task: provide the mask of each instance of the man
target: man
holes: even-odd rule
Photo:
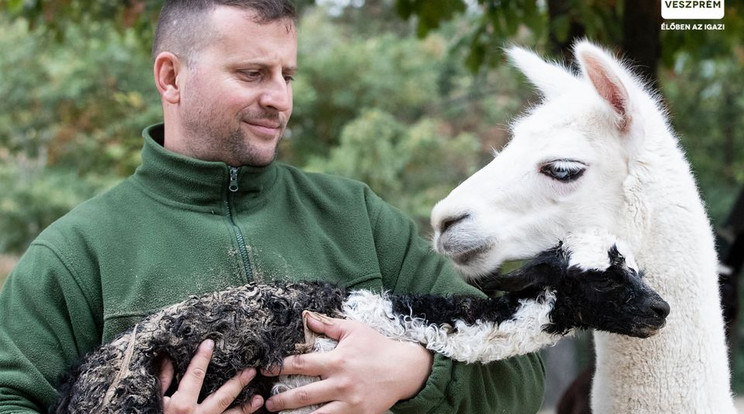
[[[432,254],[426,242],[417,236],[413,223],[358,182],[305,172],[274,161],[276,150],[292,110],[292,79],[296,70],[297,41],[293,6],[287,0],[175,0],[164,3],[154,45],[154,76],[163,104],[164,124],[145,129],[142,163],[135,174],[107,193],[82,204],[43,232],[32,244],[7,281],[0,298],[0,412],[42,412],[55,399],[55,379],[81,355],[118,334],[150,312],[193,295],[221,289],[253,280],[288,279],[325,279],[351,287],[404,292],[461,293],[479,294],[459,279],[446,262]],[[438,413],[537,412],[543,395],[543,372],[539,357],[532,355],[486,365],[454,363],[417,345],[389,340],[357,322],[333,319],[331,323],[310,320],[311,328],[340,341],[336,351],[286,358],[282,373],[320,376],[321,381],[263,400],[259,396],[244,406],[225,411],[243,386],[257,374],[253,369],[245,370],[203,401],[198,401],[198,392],[211,355],[212,341],[203,342],[174,393],[165,394],[173,380],[173,367],[166,362],[161,369],[165,413],[253,413],[263,404],[270,412],[323,403],[322,413],[379,413],[391,408],[396,413]]]

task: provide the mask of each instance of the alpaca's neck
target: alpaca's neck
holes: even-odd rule
[[[671,310],[666,326],[657,336],[647,339],[638,339],[596,332],[597,365],[592,402],[594,412],[617,413],[621,412],[734,413],[730,396],[729,371],[718,289],[717,261],[711,228],[687,163],[671,136],[666,139],[647,143],[646,154],[632,168],[626,187],[627,206],[623,220],[627,226],[619,235],[631,243],[639,266],[645,273],[647,282],[670,304]]]
[[[677,147],[675,139],[667,132],[667,136],[655,141],[651,140],[643,151],[644,155],[631,167],[631,173],[626,183],[626,205],[621,222],[626,226],[617,233],[630,243],[640,267],[647,272],[649,284],[663,295],[671,295],[668,300],[678,299],[687,303],[691,300],[687,292],[680,292],[670,287],[716,278],[717,260],[711,226],[688,164],[681,150]],[[704,301],[710,298],[702,297]]]
[[[500,305],[503,313],[495,313],[467,322],[460,318],[457,314],[467,307],[456,305],[442,308],[452,309],[452,322],[430,321],[417,317],[416,313],[396,311],[391,298],[364,291],[354,291],[344,304],[344,314],[347,318],[356,320],[374,328],[379,332],[390,338],[421,343],[428,349],[452,359],[468,363],[477,362],[485,363],[518,355],[534,352],[548,345],[553,345],[565,335],[546,333],[542,328],[551,322],[549,315],[554,306],[555,296],[553,292],[545,290],[542,300],[529,299],[517,302],[512,310]],[[473,300],[491,303],[494,299],[479,299],[467,298],[471,305]],[[428,297],[432,300],[452,300],[452,298]]]

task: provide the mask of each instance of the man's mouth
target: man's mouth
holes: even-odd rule
[[[243,121],[258,135],[274,137],[282,130],[282,124],[279,122],[268,120],[249,120]]]
[[[257,119],[259,120],[250,120],[246,122],[250,124],[261,127],[272,129],[277,129],[281,128],[281,123],[277,121],[267,120]]]

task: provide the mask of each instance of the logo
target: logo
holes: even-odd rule
[[[661,12],[664,19],[722,19],[724,16],[724,0],[662,0]]]

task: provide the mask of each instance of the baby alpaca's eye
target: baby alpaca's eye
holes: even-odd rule
[[[540,167],[540,173],[553,179],[564,183],[568,183],[576,180],[580,178],[586,170],[587,166],[585,163],[578,161],[566,159],[561,159],[548,162],[544,164]]]

